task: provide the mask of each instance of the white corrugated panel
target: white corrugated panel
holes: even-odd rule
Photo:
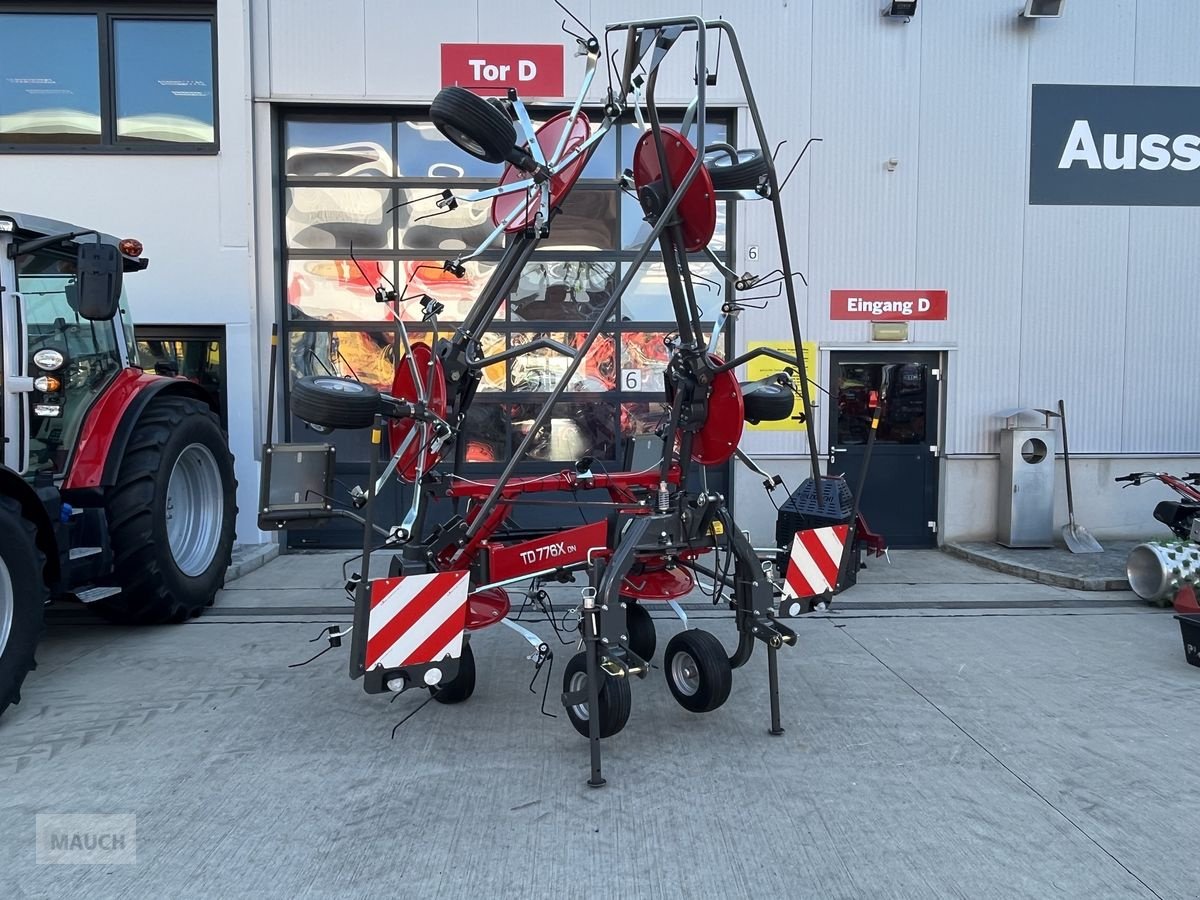
[[[916,99],[920,89],[922,17],[908,24],[882,19],[872,3],[823,2],[815,5],[812,59],[812,132],[824,140],[808,168],[811,194],[810,278],[813,307],[822,311],[811,330],[823,341],[866,340],[869,326],[862,322],[827,322],[830,289],[875,289],[912,286],[915,272],[918,157],[918,120]],[[896,171],[888,172],[887,161],[897,159]]]
[[[921,132],[918,196],[917,267],[914,288],[949,290],[949,319],[945,322],[917,322],[911,327],[914,339],[923,343],[952,343],[958,347],[945,381],[953,396],[944,430],[947,453],[976,452],[994,449],[995,411],[1015,405],[1017,393],[1016,348],[1021,291],[1022,230],[1025,212],[1025,147],[1027,44],[1014,38],[1014,12],[1010,0],[990,0],[963,5],[924,4],[919,108]]]
[[[271,90],[273,96],[359,98],[365,94],[365,37],[363,0],[271,0],[269,11],[271,35]],[[402,52],[398,46],[392,52]]]
[[[1027,207],[1020,346],[1016,361],[1020,371],[1019,406],[1045,406],[1062,397],[1067,404],[1072,449],[1078,453],[1120,451],[1120,410],[1113,400],[1114,377],[1123,367],[1129,245],[1128,208],[1031,206]],[[1135,0],[1109,0],[1084,13],[1019,26],[1030,43],[1030,83],[1130,83],[1134,75]]]

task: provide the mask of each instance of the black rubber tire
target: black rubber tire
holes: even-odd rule
[[[636,601],[631,598],[622,598],[626,605],[626,620],[628,639],[627,644],[630,650],[642,659],[648,662],[652,659],[657,643],[656,631],[653,620],[648,611]]]
[[[36,544],[36,530],[33,524],[23,516],[20,504],[10,497],[0,497],[0,560],[7,570],[13,592],[12,625],[6,642],[0,648],[0,715],[11,704],[20,702],[20,689],[28,672],[36,668],[35,651],[44,629],[44,609],[48,594],[44,573],[45,557]]]
[[[290,405],[292,413],[303,421],[326,428],[360,429],[370,427],[380,407],[380,394],[374,387],[349,379],[326,375],[303,377],[296,381],[291,388]]]
[[[488,163],[504,162],[517,143],[516,129],[511,119],[496,106],[465,88],[450,85],[437,93],[430,107],[430,118],[437,129],[449,140],[465,152]]]
[[[719,640],[709,632],[693,629],[678,633],[669,641],[664,653],[663,668],[669,688],[678,703],[690,711],[700,713],[709,712],[718,708],[728,699],[732,685],[732,669],[728,658]],[[681,653],[688,654],[695,666],[696,683],[692,691],[677,680],[676,661]],[[685,664],[681,658],[678,663]]]
[[[631,689],[627,678],[614,676],[605,671],[598,695],[600,726],[600,738],[608,738],[618,733],[626,726],[631,710]],[[566,666],[563,677],[563,692],[568,693],[578,689],[585,689],[587,684],[586,651],[581,651],[573,656]],[[568,706],[566,710],[568,719],[577,732],[584,737],[589,737],[589,714],[587,709]]]
[[[151,401],[136,423],[112,489],[106,495],[106,512],[114,562],[113,579],[122,592],[93,605],[107,619],[124,624],[151,624],[178,623],[197,616],[214,601],[232,557],[237,509],[233,459],[218,418],[206,403],[189,397],[161,396]],[[222,509],[215,551],[206,567],[195,575],[185,574],[176,562],[167,534],[168,487],[174,467],[187,448],[198,443],[211,453],[220,477]]]
[[[754,150],[737,150],[737,162],[732,161],[727,152],[720,150],[707,152],[704,160],[715,191],[753,190],[758,186],[760,178],[768,173],[768,162],[761,150]]]
[[[447,705],[460,703],[470,698],[475,688],[476,682],[476,669],[473,653],[469,643],[464,642],[458,670],[454,678],[440,684],[431,689],[432,697],[439,702]]]
[[[791,385],[781,380],[779,375],[771,375],[757,381],[741,384],[745,421],[754,424],[764,421],[781,421],[791,417],[795,407],[795,395]]]

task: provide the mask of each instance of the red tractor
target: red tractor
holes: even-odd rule
[[[236,513],[233,461],[222,426],[206,392],[188,381],[142,371],[122,289],[124,274],[146,269],[141,244],[60,222],[0,211],[0,534],[0,712],[18,699],[44,625],[44,606],[55,597],[75,598],[114,622],[148,624],[185,621],[211,605],[230,562]]]

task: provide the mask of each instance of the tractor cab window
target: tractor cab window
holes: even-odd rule
[[[23,298],[28,337],[28,374],[38,380],[30,397],[30,430],[29,473],[62,473],[87,410],[122,367],[113,321],[90,322],[79,315],[73,304],[74,257],[45,250],[16,259],[17,289]],[[49,368],[37,364],[41,350],[53,350],[62,356],[61,364]],[[39,361],[48,363],[44,354]]]

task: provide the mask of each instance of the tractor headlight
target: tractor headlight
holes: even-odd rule
[[[47,375],[43,375],[34,379],[34,388],[43,393],[55,393],[61,388],[61,381],[56,377]]]
[[[48,418],[61,416],[62,412],[62,406],[54,404],[35,404],[33,408],[33,413],[35,416]]]
[[[37,351],[33,356],[34,363],[40,368],[46,371],[54,371],[62,367],[65,361],[64,355],[57,350],[48,348]]]

